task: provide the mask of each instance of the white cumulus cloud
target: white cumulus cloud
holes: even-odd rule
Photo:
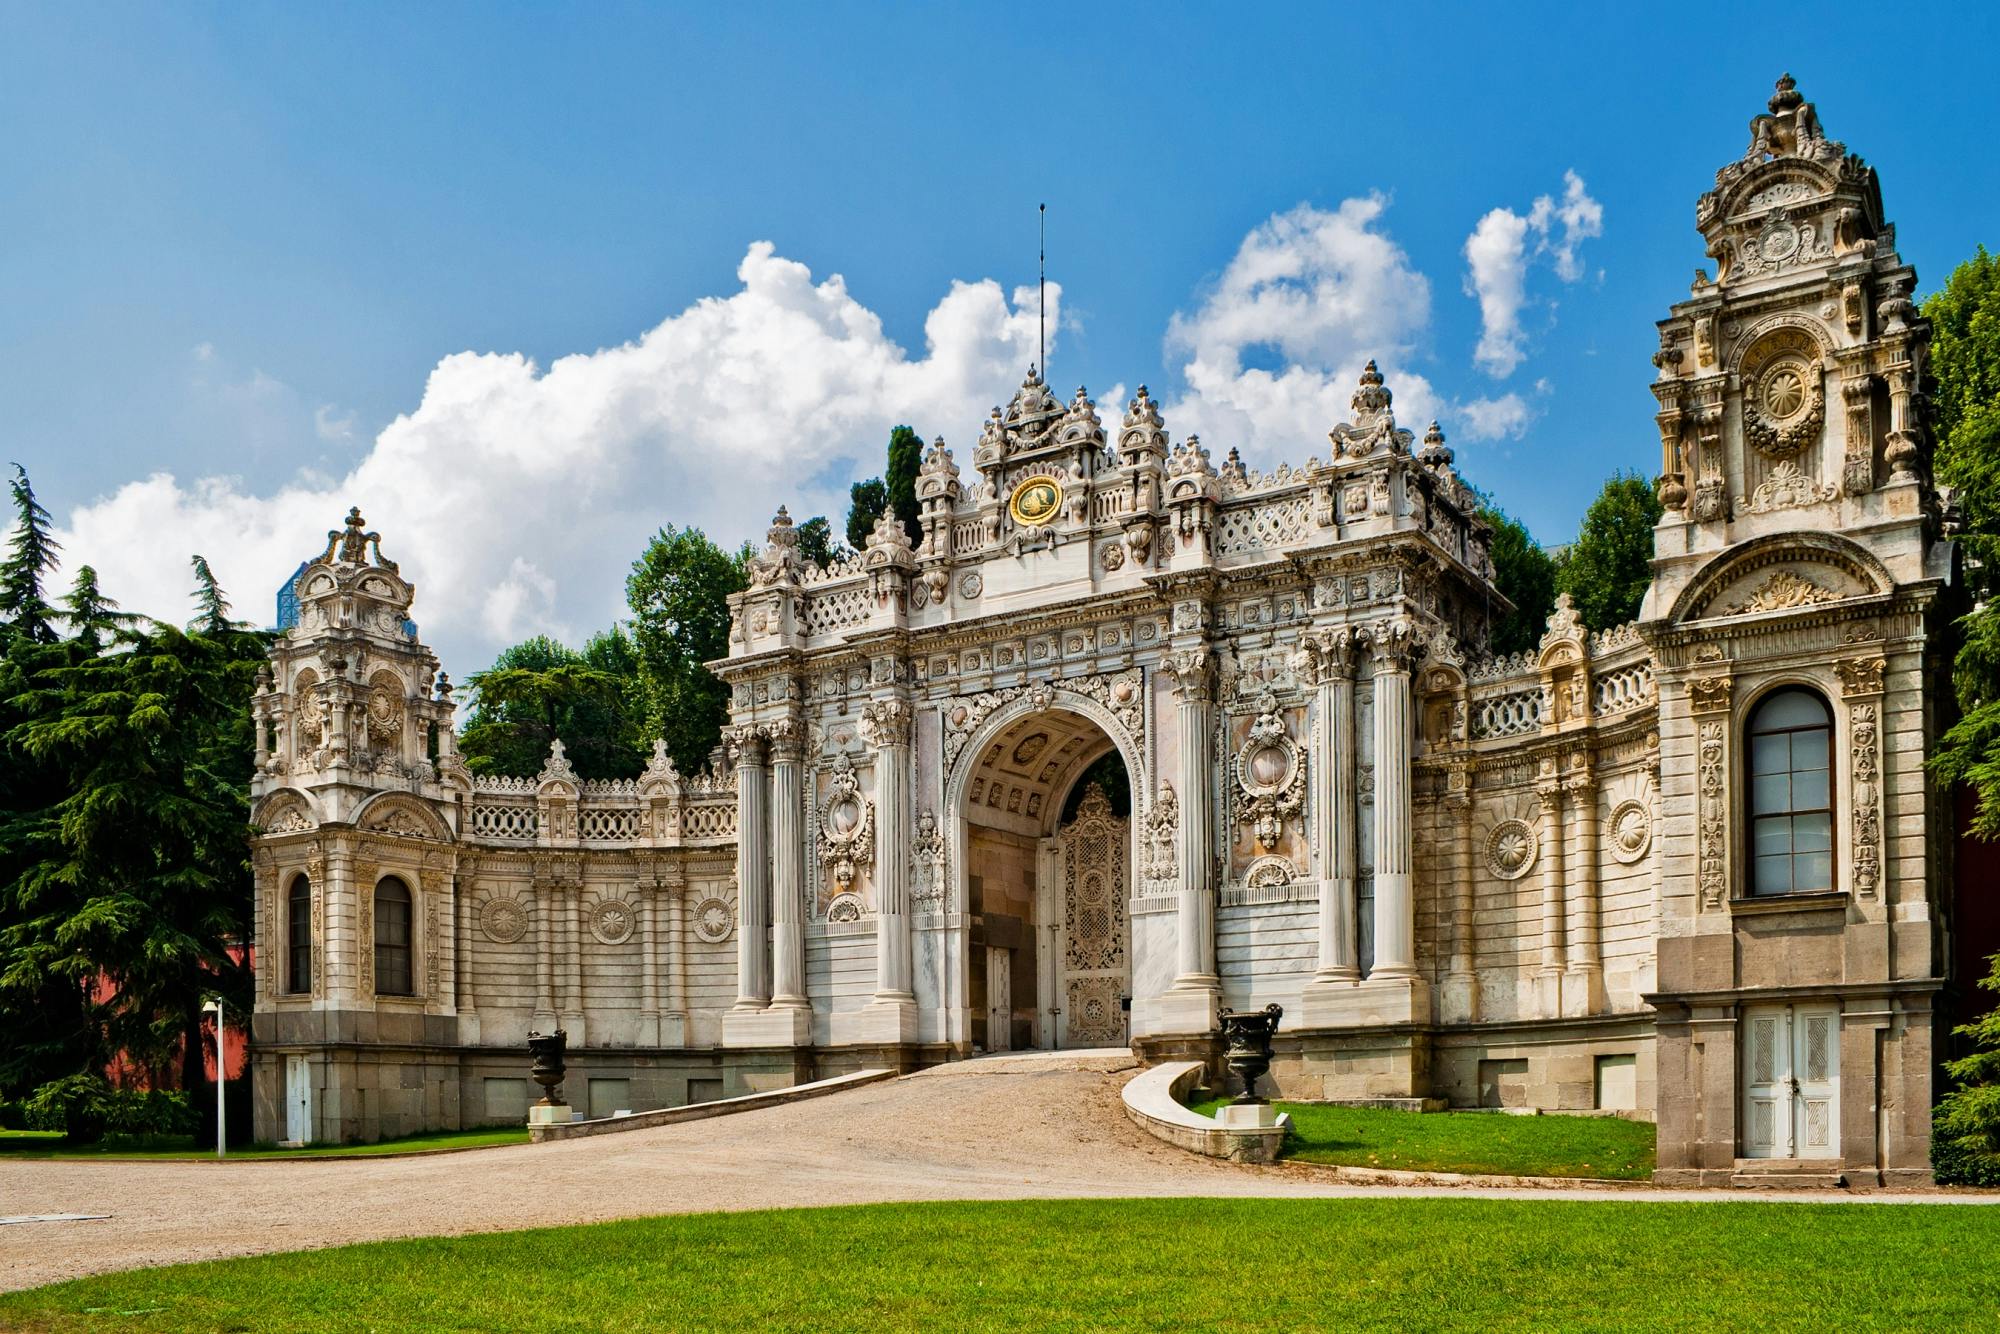
[[[522,354],[462,352],[443,358],[431,372],[420,404],[381,431],[358,464],[337,481],[307,474],[274,493],[259,494],[232,477],[180,481],[164,471],[72,511],[59,534],[72,561],[95,563],[105,588],[129,608],[178,619],[188,613],[186,551],[206,554],[245,617],[267,619],[274,590],[355,504],[420,590],[415,616],[456,675],[481,668],[499,646],[539,631],[577,639],[623,613],[623,575],[654,529],[666,522],[701,525],[726,545],[760,533],[781,500],[801,518],[823,509],[840,525],[847,474],[877,469],[890,426],[903,422],[958,439],[1037,354],[1036,291],[1004,292],[996,282],[955,283],[928,314],[921,357],[898,346],[837,275],[816,281],[808,269],[760,241],[747,249],[733,294],[703,299],[625,345],[561,358],[544,368]],[[1060,286],[1048,284],[1050,316],[1059,316]]]
[[[1545,256],[1561,282],[1574,282],[1582,276],[1581,242],[1602,235],[1603,210],[1575,171],[1567,171],[1561,200],[1545,195],[1536,199],[1525,216],[1500,206],[1482,216],[1463,246],[1466,262],[1465,291],[1480,303],[1482,333],[1474,352],[1475,365],[1497,379],[1509,376],[1526,358],[1526,336],[1521,317],[1529,302],[1528,277],[1532,261]]]
[[[1396,398],[1399,416],[1420,422],[1437,413],[1440,401],[1426,379],[1406,369],[1427,332],[1431,286],[1380,224],[1389,202],[1380,193],[1348,199],[1331,211],[1302,204],[1270,218],[1247,235],[1221,276],[1192,313],[1175,313],[1166,336],[1169,354],[1180,356],[1187,393],[1166,408],[1172,430],[1200,434],[1211,447],[1239,446],[1268,458],[1302,463],[1310,452],[1323,453],[1327,431],[1350,417],[1349,403],[1362,367],[1371,357],[1378,361]]]

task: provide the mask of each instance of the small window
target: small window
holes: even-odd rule
[[[377,885],[374,900],[374,934],[376,993],[386,995],[409,995],[413,993],[412,970],[412,917],[410,891],[400,879],[388,876]]]
[[[1812,692],[1797,688],[1777,691],[1756,706],[1749,727],[1749,782],[1750,892],[1754,895],[1824,892],[1834,889],[1832,837],[1831,714],[1823,698]]]
[[[287,901],[286,936],[288,957],[287,962],[287,989],[290,994],[308,994],[312,987],[311,929],[311,890],[309,878],[302,873],[291,880]]]

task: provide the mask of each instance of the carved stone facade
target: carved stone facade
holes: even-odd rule
[[[557,753],[538,780],[474,781],[451,754],[450,709],[404,619],[410,592],[356,521],[303,576],[307,620],[278,646],[257,716],[278,736],[260,757],[260,924],[281,941],[288,877],[313,867],[312,987],[293,996],[266,976],[259,1009],[260,1075],[281,1122],[284,1054],[305,1053],[332,1070],[421,1066],[456,1094],[425,1117],[469,1123],[474,1085],[517,1071],[528,1027],[566,1026],[579,1068],[627,1080],[636,1105],[673,1101],[704,1068],[733,1090],[890,1060],[909,1065],[1001,1047],[1129,1040],[1145,1056],[1211,1051],[1219,1007],[1286,1006],[1273,1080],[1289,1094],[1657,1113],[1663,1176],[1704,1183],[1788,1171],[1899,1181],[1923,1173],[1945,885],[1927,854],[1945,818],[1921,777],[1953,560],[1928,479],[1921,395],[1926,340],[1871,170],[1831,141],[1787,80],[1696,215],[1718,269],[1661,323],[1655,390],[1664,455],[1655,580],[1639,624],[1592,633],[1564,599],[1534,650],[1497,659],[1486,648],[1506,604],[1493,585],[1489,530],[1436,424],[1419,437],[1396,422],[1391,388],[1371,363],[1319,457],[1262,474],[1190,437],[1177,442],[1143,386],[1112,428],[1084,390],[1062,400],[1034,372],[983,424],[964,471],[941,440],[922,461],[920,538],[887,519],[851,559],[811,567],[782,508],[730,609],[728,768],[685,780],[661,756],[637,784],[579,784]],[[1770,816],[1751,782],[1772,753],[1757,711],[1780,690],[1823,706],[1824,728],[1777,733],[1825,799],[1792,821],[1811,893],[1767,893]],[[372,996],[357,945],[360,866],[412,887],[422,995]],[[1743,1024],[1820,1037],[1796,1136],[1772,1082],[1740,1078]],[[326,1125],[348,1134],[388,1129],[387,1107],[334,1082]]]

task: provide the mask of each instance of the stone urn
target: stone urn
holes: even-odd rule
[[[561,1094],[561,1086],[565,1076],[566,1032],[560,1028],[549,1035],[530,1033],[528,1044],[532,1060],[531,1078],[543,1088],[544,1096],[536,1105],[540,1107],[557,1107],[566,1106]]]
[[[1225,1011],[1220,1014],[1220,1026],[1225,1045],[1224,1064],[1243,1083],[1243,1092],[1232,1101],[1236,1106],[1261,1106],[1267,1101],[1256,1092],[1258,1080],[1269,1070],[1272,1054],[1271,1041],[1283,1012],[1281,1006],[1273,1003],[1260,1010],[1243,1012]]]

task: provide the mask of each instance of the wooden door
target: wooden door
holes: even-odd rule
[[[1839,1019],[1837,1010],[1821,1006],[1765,1006],[1746,1009],[1743,1021],[1744,1056],[1742,1145],[1744,1157],[1789,1159],[1838,1157],[1838,1058]]]
[[[987,1032],[985,1045],[988,1053],[1011,1050],[1012,1017],[1013,1005],[1011,994],[1012,951],[1008,948],[988,946],[986,957]]]
[[[305,1144],[312,1140],[310,1068],[308,1058],[303,1055],[291,1055],[286,1058],[286,1139],[288,1143]]]

